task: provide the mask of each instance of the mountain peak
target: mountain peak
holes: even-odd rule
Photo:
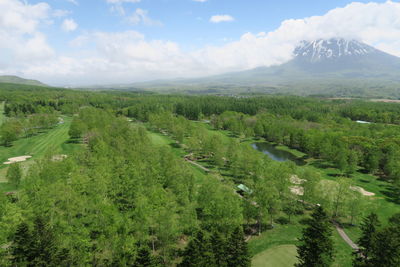
[[[302,41],[300,45],[294,50],[294,54],[295,58],[312,63],[328,60],[337,60],[344,57],[358,57],[377,52],[376,49],[366,44],[360,42],[356,40],[350,40],[342,38],[333,38],[329,39],[320,39],[312,41]]]

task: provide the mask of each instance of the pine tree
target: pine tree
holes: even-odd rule
[[[141,245],[139,248],[137,257],[136,258],[134,266],[143,267],[155,266],[153,256],[151,255],[151,251],[149,247],[145,245]]]
[[[356,256],[353,262],[353,266],[369,266],[368,260],[371,253],[375,245],[377,231],[380,224],[378,217],[375,213],[372,213],[364,219],[361,225],[362,234],[358,241],[358,245],[360,246],[360,250],[355,253]]]
[[[213,250],[216,265],[222,267],[228,266],[227,265],[227,259],[228,255],[227,248],[227,241],[222,235],[222,234],[215,230],[211,237],[212,250]]]
[[[331,238],[332,231],[329,219],[323,208],[319,206],[315,210],[312,215],[312,217],[307,224],[309,224],[307,228],[303,229],[303,235],[300,239],[300,245],[297,246],[298,258],[300,262],[295,266],[300,267],[325,267],[329,266],[333,263],[334,255],[333,242]]]
[[[400,266],[400,215],[398,213],[389,219],[389,225],[384,229],[378,232],[375,239],[372,249],[367,262],[370,265],[363,265],[366,266],[374,266],[385,267]]]
[[[204,232],[200,231],[196,234],[195,238],[190,241],[183,254],[183,260],[179,266],[184,267],[201,267],[205,266],[209,267],[218,266],[215,262],[214,255],[211,244],[210,240],[205,236]]]
[[[34,265],[38,266],[47,264],[53,262],[53,259],[57,252],[55,245],[54,235],[50,228],[42,217],[39,216],[35,218],[32,238],[33,240],[32,247],[35,257],[33,261]]]
[[[243,231],[241,227],[237,227],[231,235],[228,242],[228,252],[229,254],[227,259],[227,265],[230,267],[246,267],[250,266],[250,257],[248,253],[247,244],[245,241],[244,235]]]
[[[18,225],[18,226],[13,238],[10,250],[12,256],[12,260],[11,261],[14,265],[19,266],[23,266],[25,265],[32,260],[31,257],[31,251],[32,237],[29,228],[28,224],[24,222]]]

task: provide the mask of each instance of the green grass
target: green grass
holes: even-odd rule
[[[282,245],[294,245],[298,244],[298,239],[301,235],[301,231],[303,227],[299,222],[302,219],[306,217],[302,216],[296,216],[293,220],[293,222],[285,225],[275,224],[273,229],[267,230],[263,232],[260,236],[256,236],[252,238],[249,243],[249,252],[252,257],[264,251],[277,246]]]
[[[253,257],[251,266],[256,267],[293,267],[297,260],[296,256],[297,254],[295,245],[281,245],[269,249],[262,252]]]
[[[14,142],[11,147],[0,146],[0,191],[10,190],[9,185],[4,184],[6,173],[8,166],[2,163],[8,160],[8,158],[26,155],[30,155],[33,157],[20,165],[26,170],[35,159],[40,159],[48,153],[53,154],[69,154],[76,150],[80,149],[81,145],[78,144],[68,143],[69,138],[68,133],[69,127],[72,119],[67,117],[64,118],[65,124],[60,124],[51,129],[42,132],[34,136],[20,139]]]

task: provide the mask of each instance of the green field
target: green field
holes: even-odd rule
[[[32,158],[22,163],[22,168],[27,169],[31,163],[32,164],[35,159],[39,159],[47,154],[69,154],[73,151],[79,149],[80,145],[71,143],[68,143],[69,138],[68,131],[72,119],[65,116],[63,124],[60,124],[51,129],[42,132],[31,137],[23,138],[19,139],[13,143],[11,147],[0,146],[0,191],[9,190],[9,185],[5,184],[5,176],[8,166],[2,163],[8,160],[8,158],[26,155],[32,156]]]
[[[296,256],[297,254],[295,245],[280,245],[264,251],[254,256],[252,260],[252,266],[255,267],[293,267],[297,260]]]

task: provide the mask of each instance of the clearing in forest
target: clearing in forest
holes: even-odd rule
[[[292,245],[281,245],[266,250],[254,256],[252,260],[252,266],[255,267],[292,267],[297,261],[296,254],[297,256],[296,246]]]

